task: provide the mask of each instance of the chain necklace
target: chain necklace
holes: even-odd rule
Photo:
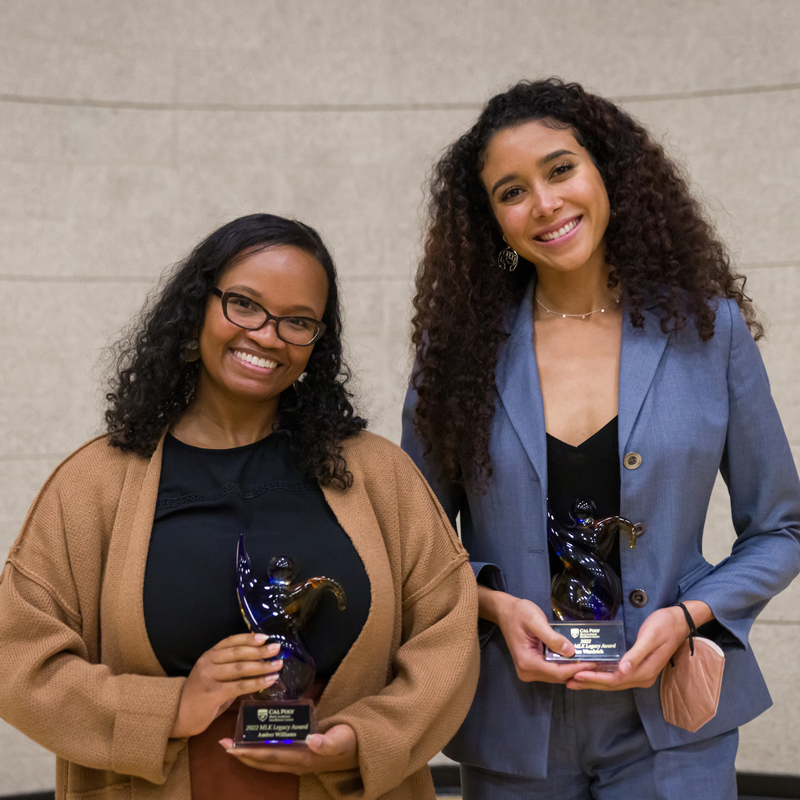
[[[607,308],[602,308],[591,311],[584,314],[564,314],[552,311],[543,304],[535,294],[534,297],[536,301],[545,311],[547,315],[552,315],[564,318],[577,318],[586,319],[587,317],[597,313],[604,313]],[[622,292],[620,293],[611,305],[619,304]]]

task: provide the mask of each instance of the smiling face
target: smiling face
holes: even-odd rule
[[[589,267],[604,268],[604,237],[610,213],[608,196],[601,176],[588,151],[578,143],[570,129],[551,128],[541,121],[531,121],[497,132],[489,142],[480,176],[490,199],[491,206],[508,244],[523,257],[536,265],[537,270],[574,271]]]
[[[224,316],[221,299],[211,294],[207,304],[204,322],[199,341],[202,365],[198,386],[198,397],[212,395],[238,403],[250,401],[261,406],[268,405],[276,412],[279,395],[303,373],[313,348],[288,344],[277,337],[273,320],[257,331],[244,330],[232,323]],[[217,288],[251,298],[277,317],[295,315],[321,320],[327,304],[328,280],[323,267],[314,257],[295,247],[278,246],[246,255],[236,262],[217,280]]]

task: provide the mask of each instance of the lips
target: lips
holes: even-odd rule
[[[558,228],[547,231],[534,237],[535,240],[543,243],[556,241],[563,238],[576,229],[582,220],[582,216],[578,216],[568,221]]]

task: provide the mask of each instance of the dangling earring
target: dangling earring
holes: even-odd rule
[[[293,384],[293,387],[296,393],[299,393],[300,389],[300,386],[306,377],[308,372],[303,372],[295,381]]]
[[[498,266],[502,269],[506,269],[510,272],[513,272],[517,267],[519,259],[517,252],[513,250],[509,245],[505,249],[501,250],[498,256]],[[503,240],[508,244],[504,235]]]
[[[187,362],[194,362],[200,358],[199,341],[196,339],[192,339],[186,346],[184,350],[184,360]]]

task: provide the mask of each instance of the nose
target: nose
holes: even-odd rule
[[[270,319],[265,326],[257,330],[248,332],[248,334],[260,347],[267,348],[281,348],[286,345],[277,335],[277,324],[274,320]]]
[[[532,213],[534,217],[549,217],[554,215],[563,205],[563,200],[553,186],[544,185],[536,188],[533,197]]]

